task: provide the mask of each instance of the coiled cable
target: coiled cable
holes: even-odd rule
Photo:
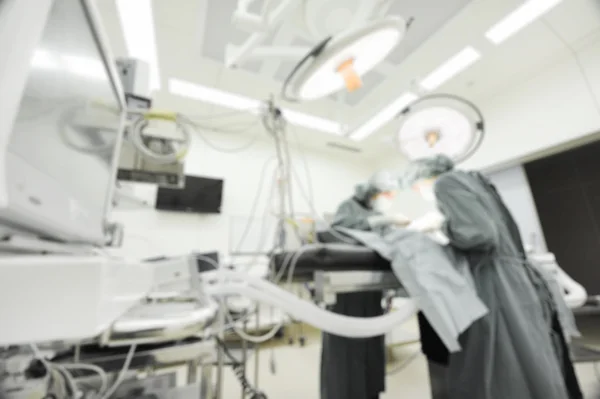
[[[134,146],[144,158],[152,162],[160,164],[171,164],[180,161],[184,159],[191,145],[191,129],[188,123],[185,123],[181,117],[174,113],[162,113],[153,111],[144,113],[133,122],[130,128],[130,133],[129,137],[131,142]],[[158,120],[169,121],[175,123],[183,138],[180,149],[174,149],[170,152],[166,153],[159,153],[148,147],[144,139],[143,131],[151,120]]]
[[[229,358],[232,363],[232,369],[235,375],[242,387],[244,391],[244,395],[250,399],[268,399],[266,394],[253,387],[246,377],[245,368],[244,364],[243,364],[233,356],[223,341],[218,338],[215,338],[217,343],[222,349],[226,356]]]

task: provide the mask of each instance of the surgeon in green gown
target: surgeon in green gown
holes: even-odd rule
[[[489,309],[489,314],[477,321],[459,337],[462,350],[449,355],[447,367],[447,396],[451,399],[583,399],[557,318],[556,311],[544,282],[526,261],[517,225],[492,184],[479,173],[455,170],[453,162],[446,156],[439,156],[413,161],[407,171],[406,182],[425,199],[435,203],[446,219],[438,226],[431,226],[431,230],[440,229],[448,238],[451,246],[467,257],[478,295]]]
[[[321,363],[321,399],[377,399],[385,389],[385,341],[384,336],[360,339],[341,337],[323,332]],[[354,195],[339,205],[331,227],[341,227],[365,231],[375,231],[382,234],[396,226],[404,226],[410,222],[405,216],[398,214],[388,214],[398,187],[398,180],[387,171],[380,171],[372,176],[369,181],[356,187]],[[373,317],[382,315],[382,291],[337,294],[336,303],[329,309],[335,313],[357,317]]]

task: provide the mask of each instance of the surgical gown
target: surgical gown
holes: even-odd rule
[[[556,298],[563,303],[555,303],[552,292],[546,280],[539,271],[532,267],[526,260],[526,253],[517,224],[502,200],[494,185],[481,174],[472,172],[471,175],[480,181],[488,190],[499,205],[503,221],[507,226],[517,249],[521,256],[532,283],[541,301],[547,326],[558,358],[561,364],[563,375],[570,399],[584,399],[574,368],[567,343],[567,333],[573,333],[576,329],[572,315],[563,298]],[[561,325],[561,316],[565,320]]]
[[[529,270],[524,265],[522,248],[518,245],[511,226],[506,219],[506,210],[494,191],[483,180],[472,174],[453,170],[440,176],[434,186],[438,207],[446,219],[443,229],[451,244],[467,257],[478,295],[489,309],[489,313],[477,321],[458,338],[463,350],[450,355],[448,370],[449,397],[454,398],[493,399],[567,399],[569,396],[559,359],[554,348],[542,300],[532,282]]]
[[[385,340],[384,336],[360,339],[341,337],[323,332],[321,363],[321,399],[376,399],[385,389]],[[328,309],[336,313],[356,317],[373,317],[382,315],[382,291],[338,294],[335,305]],[[379,215],[376,211],[370,209],[360,200],[352,197],[341,204],[335,216],[332,227],[344,227],[357,230],[372,230],[367,219],[371,216]]]

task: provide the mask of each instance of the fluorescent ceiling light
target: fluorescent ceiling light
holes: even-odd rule
[[[481,56],[479,52],[472,47],[468,46],[455,55],[424,78],[420,83],[422,87],[428,90],[434,90],[467,68],[478,60]]]
[[[247,111],[253,113],[258,113],[260,109],[262,102],[258,100],[217,89],[175,79],[169,79],[169,91],[174,94],[194,99],[208,103],[238,110]]]
[[[129,56],[147,62],[150,67],[150,83],[151,89],[160,89],[161,82],[158,61],[155,31],[152,4],[152,0],[116,0],[116,4],[120,18],[121,24],[124,34],[125,41]]]
[[[379,129],[391,120],[408,105],[417,99],[418,96],[410,92],[406,92],[380,111],[370,119],[351,133],[350,136],[351,140],[359,141],[364,139]]]
[[[541,16],[563,1],[561,0],[528,0],[523,4],[488,30],[485,35],[492,43],[497,44],[501,43]]]
[[[212,104],[255,114],[259,114],[262,109],[263,102],[252,98],[217,89],[176,79],[169,79],[169,89],[170,93]],[[287,109],[282,109],[283,116],[289,123],[310,129],[322,131],[328,133],[341,135],[343,131],[341,124],[330,120]]]
[[[307,128],[322,131],[328,133],[339,135],[343,134],[343,129],[341,124],[337,122],[291,110],[283,109],[282,112],[285,120],[292,124],[293,124]]]

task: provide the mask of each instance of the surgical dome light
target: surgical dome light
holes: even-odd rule
[[[441,154],[447,155],[457,163],[466,160],[478,149],[485,134],[483,116],[479,109],[472,103],[460,97],[448,94],[432,94],[416,100],[401,111],[399,118],[400,126],[396,138],[401,152],[410,159],[416,159]]]
[[[294,68],[285,81],[282,90],[282,98],[293,102],[313,100],[327,96],[344,88],[350,91],[356,90],[362,86],[361,77],[371,70],[391,53],[404,37],[409,24],[402,17],[389,17],[368,24],[359,28],[348,31],[335,36],[328,37],[311,50]]]

